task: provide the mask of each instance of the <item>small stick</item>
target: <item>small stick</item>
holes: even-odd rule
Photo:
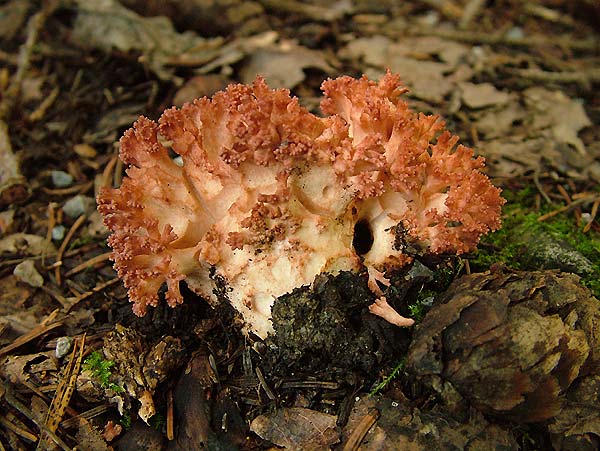
[[[108,260],[112,254],[112,252],[108,252],[96,256],[80,264],[73,268],[65,274],[65,277],[69,277],[80,272],[85,270],[98,264]]]
[[[74,299],[73,299],[68,308],[68,312],[76,305],[80,302],[86,299],[94,294],[99,292],[110,286],[116,284],[121,280],[117,277],[104,282],[100,283],[90,290],[80,294]]]
[[[0,357],[39,337],[40,336],[58,327],[62,326],[63,322],[62,320],[54,321],[59,310],[54,310],[44,321],[43,323],[37,326],[27,333],[17,338],[10,344],[0,349]]]
[[[600,196],[595,196],[591,197],[582,198],[575,200],[571,203],[558,209],[541,216],[537,220],[541,222],[563,212],[569,211],[577,206],[587,202],[597,201],[600,200]]]
[[[74,391],[84,353],[86,335],[85,332],[79,344],[79,349],[74,345],[70,359],[60,379],[50,406],[47,413],[45,423],[48,430],[55,433],[66,411]],[[42,451],[48,448],[47,443],[47,433],[42,433],[36,450]]]
[[[43,187],[42,190],[46,193],[52,195],[68,195],[77,193],[79,194],[83,194],[88,191],[93,187],[94,183],[93,181],[89,181],[78,185],[74,185],[68,188],[54,189]]]
[[[173,394],[172,389],[169,389],[167,395],[167,414],[166,425],[167,439],[170,441],[174,440],[174,419]]]
[[[592,68],[582,69],[578,71],[569,71],[553,72],[536,69],[525,69],[509,68],[508,67],[501,69],[507,73],[513,75],[532,81],[547,83],[554,83],[565,84],[574,83],[586,88],[590,88],[591,84],[600,82],[600,70],[596,68]]]
[[[275,394],[269,386],[261,371],[259,367],[256,367],[255,371],[259,381],[261,387],[262,387],[269,398],[269,399],[273,400],[277,399]]]
[[[43,118],[46,112],[52,105],[54,103],[60,92],[60,89],[56,86],[51,92],[32,113],[28,117],[29,121],[35,122]]]
[[[552,201],[544,190],[540,182],[539,177],[539,173],[540,172],[536,171],[533,175],[533,181],[540,194],[541,194],[544,199],[548,204],[552,204]]]
[[[100,187],[110,187],[111,185],[112,174],[118,161],[118,156],[114,155],[109,161],[102,173]]]
[[[80,226],[84,223],[86,219],[86,215],[82,214],[73,224],[69,230],[58,251],[56,256],[57,264],[59,261],[62,267],[62,260],[64,252],[70,241]],[[55,268],[55,276],[57,285],[60,286],[61,284],[61,279],[60,266]]]
[[[466,29],[472,21],[474,17],[478,15],[481,9],[485,2],[485,0],[470,0],[464,8],[462,16],[459,22],[459,29]]]
[[[368,412],[360,421],[356,427],[350,435],[346,443],[343,448],[343,451],[356,451],[367,434],[379,418],[380,414],[379,410],[375,408],[371,408]]]
[[[557,185],[557,189],[562,196],[565,200],[567,204],[570,204],[572,201],[568,193],[561,184]]]
[[[418,26],[414,26],[407,29],[409,35],[420,36],[434,36],[446,39],[474,44],[503,45],[518,47],[547,47],[552,45],[567,49],[583,51],[595,51],[600,45],[597,39],[591,38],[583,40],[572,39],[568,37],[558,37],[554,39],[545,36],[537,35],[520,38],[508,37],[505,35],[501,35],[479,32],[472,32],[468,31]],[[397,37],[401,34],[403,34],[401,29],[399,33],[392,33],[392,37]]]
[[[63,440],[52,431],[46,427],[44,423],[36,420],[32,411],[30,410],[16,398],[14,396],[10,390],[9,386],[0,380],[0,388],[3,392],[4,399],[14,408],[33,422],[40,430],[42,432],[46,434],[64,451],[71,451],[71,448],[66,445]]]
[[[0,416],[0,423],[8,429],[9,429],[14,433],[19,436],[31,442],[36,442],[38,437],[34,434],[24,429],[20,428],[14,424],[6,418]]]

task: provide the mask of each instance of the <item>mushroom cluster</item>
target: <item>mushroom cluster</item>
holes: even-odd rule
[[[116,270],[128,289],[135,314],[142,315],[159,301],[158,290],[166,282],[166,302],[173,307],[183,302],[180,281],[210,301],[216,301],[215,288],[225,286],[228,299],[241,314],[249,330],[264,338],[273,330],[269,320],[274,299],[296,288],[313,282],[317,274],[368,270],[370,289],[379,297],[370,310],[401,326],[412,323],[396,314],[384,299],[382,290],[389,282],[385,273],[411,263],[415,252],[460,254],[474,249],[482,235],[499,227],[502,196],[481,171],[484,161],[444,128],[444,123],[436,116],[413,112],[400,97],[405,91],[397,76],[388,72],[377,82],[345,76],[323,82],[322,118],[311,113],[284,89],[271,90],[260,77],[251,85],[234,84],[213,96],[167,110],[157,122],[142,117],[121,137],[120,157],[128,166],[127,175],[118,189],[103,189],[98,196],[99,209],[112,233],[109,238]]]

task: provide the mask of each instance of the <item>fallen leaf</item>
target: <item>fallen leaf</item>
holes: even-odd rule
[[[244,83],[251,83],[257,75],[263,76],[269,85],[274,88],[293,88],[305,79],[303,70],[310,67],[319,69],[326,73],[332,73],[334,69],[326,60],[322,53],[290,42],[283,42],[278,44],[258,49],[251,55],[249,61],[241,70],[241,78]]]
[[[7,210],[0,213],[0,236],[3,235],[9,231],[14,223],[15,210]]]
[[[10,205],[22,201],[27,198],[27,193],[26,180],[21,174],[19,166],[19,162],[13,151],[9,135],[9,130],[7,125],[4,121],[0,119],[0,207],[4,205]]]
[[[14,38],[17,33],[22,30],[22,27],[30,5],[30,1],[26,0],[13,0],[0,7],[0,39],[8,41]]]
[[[195,99],[205,97],[205,96],[210,97],[216,92],[225,88],[231,81],[226,76],[218,74],[208,74],[195,76],[186,81],[182,87],[177,91],[173,99],[173,105],[180,107],[185,103],[190,102]]]
[[[270,414],[257,416],[250,425],[251,430],[264,439],[268,440],[290,451],[323,451],[339,441],[340,434],[336,427],[336,416],[321,413],[310,409],[294,407],[295,408],[282,408]]]
[[[499,108],[487,109],[479,113],[473,120],[474,125],[481,136],[487,139],[498,138],[504,136],[510,136],[518,125],[523,123],[527,113],[519,103],[515,100],[506,104]]]
[[[490,83],[484,83],[476,84],[467,82],[463,82],[458,85],[462,92],[462,102],[468,107],[472,109],[476,109],[498,105],[502,105],[508,102],[510,98],[510,95],[497,89]]]
[[[107,445],[107,444],[103,437],[102,433],[95,428],[88,420],[83,417],[79,419],[78,430],[76,436],[77,443],[79,444],[78,449],[85,451],[108,451],[113,449]]]
[[[56,247],[44,237],[32,234],[18,233],[14,233],[0,240],[0,254],[7,253],[33,256],[56,254]]]
[[[20,383],[29,381],[34,376],[34,380],[41,381],[43,378],[46,383],[47,372],[54,372],[58,371],[57,361],[54,355],[54,350],[29,355],[15,356],[8,356],[4,361],[0,361],[0,376],[11,381],[13,383]]]
[[[474,414],[464,423],[457,422],[449,413],[442,410],[429,412],[424,412],[405,403],[394,401],[388,398],[364,397],[357,402],[352,411],[348,422],[343,432],[343,441],[347,449],[355,449],[359,451],[422,451],[459,449],[480,450],[516,449],[516,443],[510,431],[488,423],[483,417]],[[348,448],[353,432],[362,427],[364,436],[357,447]],[[369,420],[374,409],[379,413],[376,423],[369,427]],[[365,419],[368,428],[364,429]]]
[[[583,128],[592,124],[586,113],[582,103],[570,98],[561,91],[553,91],[540,87],[534,87],[524,91],[524,101],[527,107],[531,110],[529,126],[532,130],[539,130],[546,129],[550,130],[551,136],[560,142],[563,142],[573,146],[581,153],[586,153],[585,146],[578,136],[578,132]]]
[[[114,49],[124,52],[136,51],[141,54],[140,60],[146,64],[161,79],[181,82],[182,80],[175,76],[170,66],[184,65],[189,66],[199,66],[213,59],[218,54],[217,49],[223,43],[223,38],[205,39],[190,31],[178,33],[168,18],[163,16],[151,17],[143,17],[122,6],[115,0],[77,0],[77,16],[74,23],[73,38],[81,47],[94,47],[108,52]]]
[[[367,65],[380,67],[380,69],[389,68],[394,72],[399,74],[402,80],[410,89],[409,95],[425,100],[437,103],[441,102],[444,98],[455,86],[452,80],[446,75],[452,72],[467,52],[467,47],[455,43],[449,44],[437,38],[429,38],[425,40],[413,38],[397,43],[384,36],[374,36],[367,38],[361,38],[351,41],[345,48],[340,51],[341,56],[348,59],[362,59]]]

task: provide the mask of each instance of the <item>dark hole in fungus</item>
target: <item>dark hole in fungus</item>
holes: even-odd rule
[[[364,219],[357,221],[354,227],[353,242],[352,244],[354,248],[358,255],[363,255],[370,251],[374,240],[372,232],[370,225],[368,221]]]

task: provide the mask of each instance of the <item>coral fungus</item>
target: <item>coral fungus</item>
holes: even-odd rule
[[[379,298],[370,310],[397,324],[407,324],[411,322],[392,312],[382,296],[382,286],[389,284],[385,273],[411,262],[414,248],[424,253],[463,253],[474,249],[481,235],[500,227],[500,191],[479,170],[485,162],[451,135],[438,117],[412,112],[400,97],[404,91],[397,76],[387,72],[379,82],[348,77],[326,80],[322,86],[325,96],[321,104],[325,117],[313,115],[285,90],[271,90],[260,77],[251,86],[236,84],[212,96],[164,112],[158,123],[142,117],[121,138],[120,157],[129,167],[120,189],[103,189],[98,198],[99,208],[109,229],[115,267],[128,289],[135,313],[144,316],[148,306],[156,306],[161,285],[166,282],[166,300],[171,307],[183,302],[178,283],[184,279],[190,288],[209,300],[216,301],[215,287],[225,285],[228,299],[242,315],[249,330],[264,338],[272,329],[269,319],[274,298],[311,283],[319,273],[368,270],[370,288]],[[170,150],[181,156],[182,164],[173,159]]]

